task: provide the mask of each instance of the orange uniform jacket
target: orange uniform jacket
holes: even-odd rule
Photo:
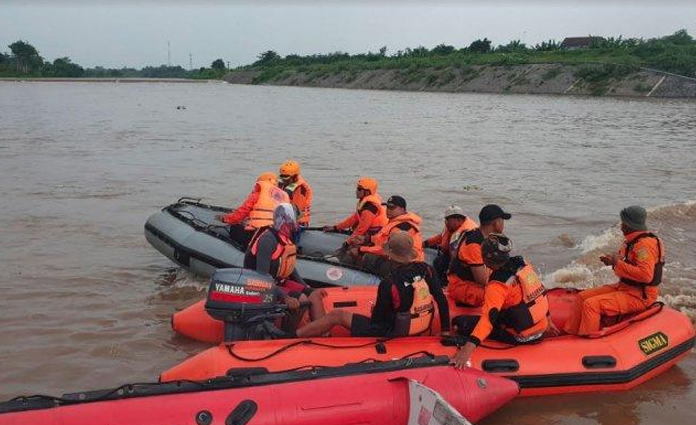
[[[453,233],[445,226],[442,232],[431,237],[426,240],[426,245],[433,247],[439,245],[442,253],[449,253],[450,249],[450,245],[453,241],[452,235],[455,235],[454,241],[456,241],[460,236],[469,231],[477,228],[478,226],[474,221],[467,217],[466,217],[462,225]]]
[[[233,211],[225,215],[223,219],[224,222],[231,225],[240,224],[249,214],[258,200],[259,196],[259,189],[257,185],[255,185],[252,191],[241,205]]]
[[[378,194],[367,196],[358,201],[356,212],[344,220],[334,226],[339,230],[354,229],[348,241],[357,236],[362,236],[367,234],[370,229],[379,228],[387,224],[386,211]]]
[[[452,257],[447,276],[449,292],[449,296],[456,301],[471,306],[480,306],[483,301],[484,291],[483,286],[476,282],[470,269],[473,266],[485,266],[482,257],[481,248],[484,238],[480,229],[475,229],[462,235],[458,245],[456,257]]]
[[[628,279],[639,282],[648,283],[652,281],[657,262],[664,261],[664,249],[661,241],[658,247],[658,239],[650,237],[643,237],[637,240],[631,251],[628,255],[628,261],[625,261],[627,245],[644,234],[649,233],[645,231],[637,231],[626,235],[624,244],[619,252],[619,256],[618,260],[614,266],[614,272],[619,279]],[[638,287],[619,282],[619,289],[629,291],[639,291],[642,297],[643,287],[645,291],[645,297],[649,303],[654,302],[657,298],[659,291],[657,286],[650,286]]]
[[[371,237],[372,246],[360,246],[360,253],[369,253],[381,256],[387,256],[383,250],[383,245],[387,243],[391,232],[397,229],[408,232],[413,239],[414,247],[417,254],[416,261],[420,262],[424,261],[424,254],[422,246],[422,240],[420,234],[420,228],[421,218],[415,214],[411,213],[406,213],[392,219],[377,233]]]
[[[289,202],[289,198],[286,193],[270,183],[263,181],[259,182],[257,181],[254,186],[252,191],[244,202],[237,208],[223,217],[223,222],[232,225],[240,224],[245,219],[250,216],[254,210],[264,211],[261,214],[267,219],[259,220],[259,225],[250,222],[247,227],[251,230],[272,224],[273,211],[277,205],[283,202]],[[264,202],[267,205],[259,205]],[[265,191],[263,195],[261,191]]]
[[[291,203],[296,206],[300,214],[298,221],[298,224],[304,227],[309,227],[311,220],[311,207],[313,196],[313,192],[308,183],[304,180],[302,176],[298,176],[298,180],[295,182],[281,188],[287,192],[290,198]]]
[[[491,317],[491,312],[498,312],[493,315],[499,318],[505,310],[517,306],[523,302],[523,293],[519,281],[515,276],[515,272],[508,270],[497,270],[492,273],[486,286],[483,306],[481,312],[481,316],[476,326],[469,337],[470,341],[478,345],[488,337],[492,331],[494,326],[500,326],[505,324],[500,323],[492,324]],[[545,331],[548,326],[548,319],[546,316],[536,324],[522,333],[525,335],[534,335]],[[505,326],[506,330],[512,334],[517,334],[510,327]]]

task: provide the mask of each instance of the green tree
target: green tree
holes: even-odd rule
[[[140,70],[139,75],[145,78],[187,78],[190,73],[180,66],[171,66],[161,65],[157,67],[148,66]]]
[[[425,57],[430,53],[429,49],[423,46],[419,46],[417,47],[412,49],[410,48],[406,48],[405,52],[405,56],[414,57]]]
[[[491,51],[491,40],[484,38],[483,40],[479,39],[471,43],[468,49],[470,52],[477,53],[487,53]]]
[[[505,45],[500,45],[496,50],[503,53],[523,53],[528,51],[527,46],[519,40],[514,40]]]
[[[224,61],[221,59],[217,59],[211,63],[211,68],[218,71],[222,71],[226,69],[226,67]]]
[[[84,76],[85,71],[80,65],[73,63],[68,57],[64,57],[53,60],[55,61],[51,64],[47,64],[48,66],[46,68],[48,72],[49,76],[56,77],[78,78]]]
[[[455,47],[453,46],[442,43],[434,47],[431,51],[432,54],[437,55],[448,55],[455,52]]]
[[[682,45],[686,45],[690,44],[695,40],[688,33],[686,29],[680,29],[673,34],[662,38],[665,41],[673,44]]]
[[[541,43],[534,46],[534,50],[539,51],[555,51],[560,49],[560,43],[555,40],[551,39],[550,40],[541,42]]]
[[[273,64],[280,61],[281,57],[273,50],[269,50],[262,53],[257,56],[258,60],[253,64],[259,66],[265,66]]]
[[[43,60],[36,49],[30,44],[21,40],[18,40],[8,46],[10,49],[16,61],[17,66],[17,70],[25,74],[31,71],[37,70],[39,68],[43,65]]]

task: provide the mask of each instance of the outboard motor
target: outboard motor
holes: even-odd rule
[[[266,335],[263,324],[267,322],[273,323],[276,318],[284,316],[287,307],[275,303],[275,281],[270,277],[251,270],[236,268],[232,269],[217,269],[211,278],[205,306],[206,311],[214,318],[223,321],[225,325],[224,342],[242,340],[263,339]]]

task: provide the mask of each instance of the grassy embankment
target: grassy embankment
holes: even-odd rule
[[[445,85],[459,74],[471,79],[476,78],[484,66],[509,66],[529,64],[553,64],[574,65],[574,75],[585,83],[593,94],[603,94],[610,82],[624,77],[642,68],[646,67],[690,77],[696,77],[696,41],[683,29],[673,35],[649,40],[627,39],[596,39],[589,48],[577,50],[562,50],[557,42],[551,41],[530,48],[517,41],[492,49],[488,40],[478,40],[466,48],[456,49],[452,46],[442,45],[429,49],[422,47],[411,49],[387,56],[385,47],[378,53],[351,55],[344,53],[305,56],[293,55],[281,57],[271,50],[261,54],[258,61],[251,65],[238,68],[237,71],[253,71],[257,73],[251,84],[270,83],[287,79],[296,74],[303,74],[310,81],[332,75],[342,74],[346,82],[353,80],[362,72],[372,70],[396,70],[403,83],[422,81],[430,86]],[[637,80],[633,89],[637,92],[646,92],[651,88]],[[560,69],[552,68],[545,77],[551,80]]]

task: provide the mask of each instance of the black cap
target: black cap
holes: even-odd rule
[[[493,204],[489,204],[482,208],[479,214],[479,221],[481,224],[488,223],[498,218],[503,218],[501,219],[507,220],[511,218],[511,214],[504,212],[500,206]]]
[[[397,206],[406,209],[407,206],[406,201],[403,197],[396,195],[392,195],[394,196],[389,197],[386,203],[383,203],[383,205],[390,206]]]

